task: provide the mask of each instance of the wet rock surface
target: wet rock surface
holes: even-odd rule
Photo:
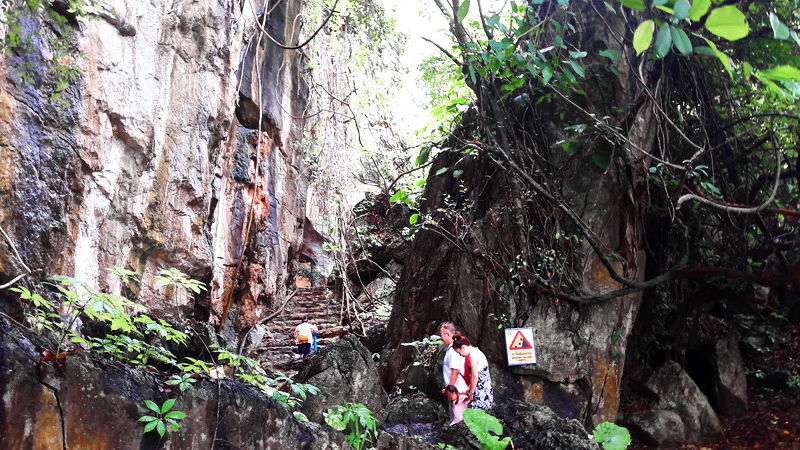
[[[674,412],[663,410],[654,410],[640,413],[624,418],[623,425],[627,427],[635,438],[648,445],[666,447],[679,445],[683,443],[685,439],[685,428],[680,416]]]
[[[311,397],[301,405],[301,411],[313,421],[324,422],[323,412],[336,405],[342,405],[346,403],[361,403],[374,412],[381,410],[387,402],[387,396],[381,385],[376,366],[368,349],[362,345],[356,336],[349,333],[320,351],[314,352],[307,357],[302,369],[296,378],[300,382],[313,384],[321,390],[320,394]]]
[[[738,346],[736,340],[729,338],[719,339],[714,347],[713,361],[714,365],[714,391],[716,403],[719,411],[723,414],[735,416],[741,416],[747,413],[747,383],[746,376]]]
[[[274,448],[339,449],[346,445],[343,435],[318,425],[297,422],[289,411],[262,393],[233,381],[201,380],[183,393],[174,392],[170,395],[177,400],[172,410],[186,412],[179,431],[169,431],[162,440],[156,432],[144,433],[139,417],[150,414],[143,401],[149,399],[161,405],[168,397],[156,388],[156,373],[128,368],[87,353],[71,353],[58,362],[40,361],[43,342],[36,337],[12,327],[0,318],[0,395],[4,400],[0,405],[0,448],[83,448],[145,449],[166,448]]]
[[[448,420],[448,411],[443,401],[437,401],[420,394],[417,395],[392,397],[381,413],[381,422],[384,427],[390,427],[402,424],[416,424],[423,423],[427,424],[440,423]]]
[[[707,398],[692,379],[687,374],[679,364],[673,361],[669,361],[657,370],[645,384],[659,399],[652,409],[672,411],[680,417],[684,425],[686,442],[697,443],[709,442],[718,439],[722,436],[722,427],[718,418]]]

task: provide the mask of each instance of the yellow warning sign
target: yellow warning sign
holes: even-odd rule
[[[505,336],[508,360],[508,366],[531,364],[536,364],[536,354],[534,342],[534,333],[532,328],[514,328],[505,330]]]

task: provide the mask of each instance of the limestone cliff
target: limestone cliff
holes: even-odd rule
[[[0,88],[0,222],[37,279],[54,274],[70,275],[98,288],[120,294],[120,283],[107,277],[105,269],[119,265],[137,272],[142,283],[126,294],[157,312],[185,315],[189,313],[218,322],[229,297],[234,306],[230,317],[237,326],[250,324],[263,313],[285,278],[289,254],[301,244],[307,183],[301,175],[304,155],[292,144],[301,128],[308,90],[303,79],[303,52],[283,49],[258,33],[257,19],[277,42],[298,42],[300,0],[249,2],[203,0],[191,2],[117,0],[91,20],[80,19],[75,45],[87,58],[75,60],[85,75],[65,91],[66,106],[50,98],[53,81],[45,67],[62,62],[52,60],[47,21],[28,19],[24,22],[29,32],[40,26],[43,35],[34,39],[34,52],[11,54],[2,60],[3,81]],[[169,299],[151,289],[159,268],[175,267],[211,285],[209,292],[194,299],[181,292]],[[0,284],[23,271],[5,239],[0,245]],[[29,62],[39,74],[32,83],[21,82],[20,71]]]

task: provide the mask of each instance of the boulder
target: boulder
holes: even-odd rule
[[[685,428],[680,416],[674,412],[665,410],[653,410],[641,413],[638,413],[628,417],[623,420],[623,425],[627,427],[635,437],[647,445],[672,447],[684,442],[685,438]]]
[[[90,353],[71,353],[57,361],[41,361],[43,342],[21,329],[11,327],[0,319],[0,408],[0,448],[102,448],[107,449],[202,448],[272,448],[339,449],[346,445],[344,437],[327,427],[297,421],[289,410],[257,390],[231,380],[200,380],[184,392],[173,391],[170,395],[154,389],[159,374],[118,364]],[[169,397],[176,400],[172,410],[187,413],[178,431],[169,430],[161,440],[156,432],[145,433],[140,417],[151,414],[143,401],[151,400],[161,406]]]
[[[387,396],[381,385],[381,381],[369,350],[353,335],[347,334],[329,346],[307,357],[304,365],[296,379],[301,382],[311,384],[320,389],[319,394],[312,396],[302,404],[301,410],[311,421],[324,422],[323,412],[336,405],[341,405],[347,402],[363,404],[375,414],[387,404]]]
[[[741,416],[747,413],[747,383],[745,371],[743,367],[737,343],[734,339],[727,338],[718,340],[714,349],[714,378],[713,382],[714,394],[718,409],[726,415]]]
[[[380,431],[376,445],[377,450],[435,450],[440,448],[425,441],[424,437],[414,435],[404,434],[388,431]]]
[[[500,420],[504,427],[504,436],[512,436],[515,448],[536,449],[600,449],[599,445],[588,438],[589,433],[578,420],[559,417],[554,411],[545,406],[533,405],[519,401],[510,400],[498,405],[488,412]]]
[[[419,394],[409,396],[399,396],[391,398],[383,412],[381,419],[384,426],[391,426],[399,424],[430,423],[439,423],[448,420],[448,412],[443,402],[438,402]]]
[[[366,333],[366,336],[361,338],[362,344],[372,353],[380,353],[386,344],[387,343],[386,330],[386,324],[380,323],[369,328]]]
[[[646,387],[657,396],[658,402],[653,409],[672,411],[680,417],[684,425],[686,442],[697,443],[706,443],[720,438],[722,434],[722,428],[718,418],[707,398],[679,364],[673,361],[668,361],[665,365],[656,370],[646,383]]]

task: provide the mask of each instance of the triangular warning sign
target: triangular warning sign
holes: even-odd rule
[[[517,332],[511,343],[509,347],[510,350],[531,349],[533,348],[529,341],[524,336],[521,331],[517,331]]]

